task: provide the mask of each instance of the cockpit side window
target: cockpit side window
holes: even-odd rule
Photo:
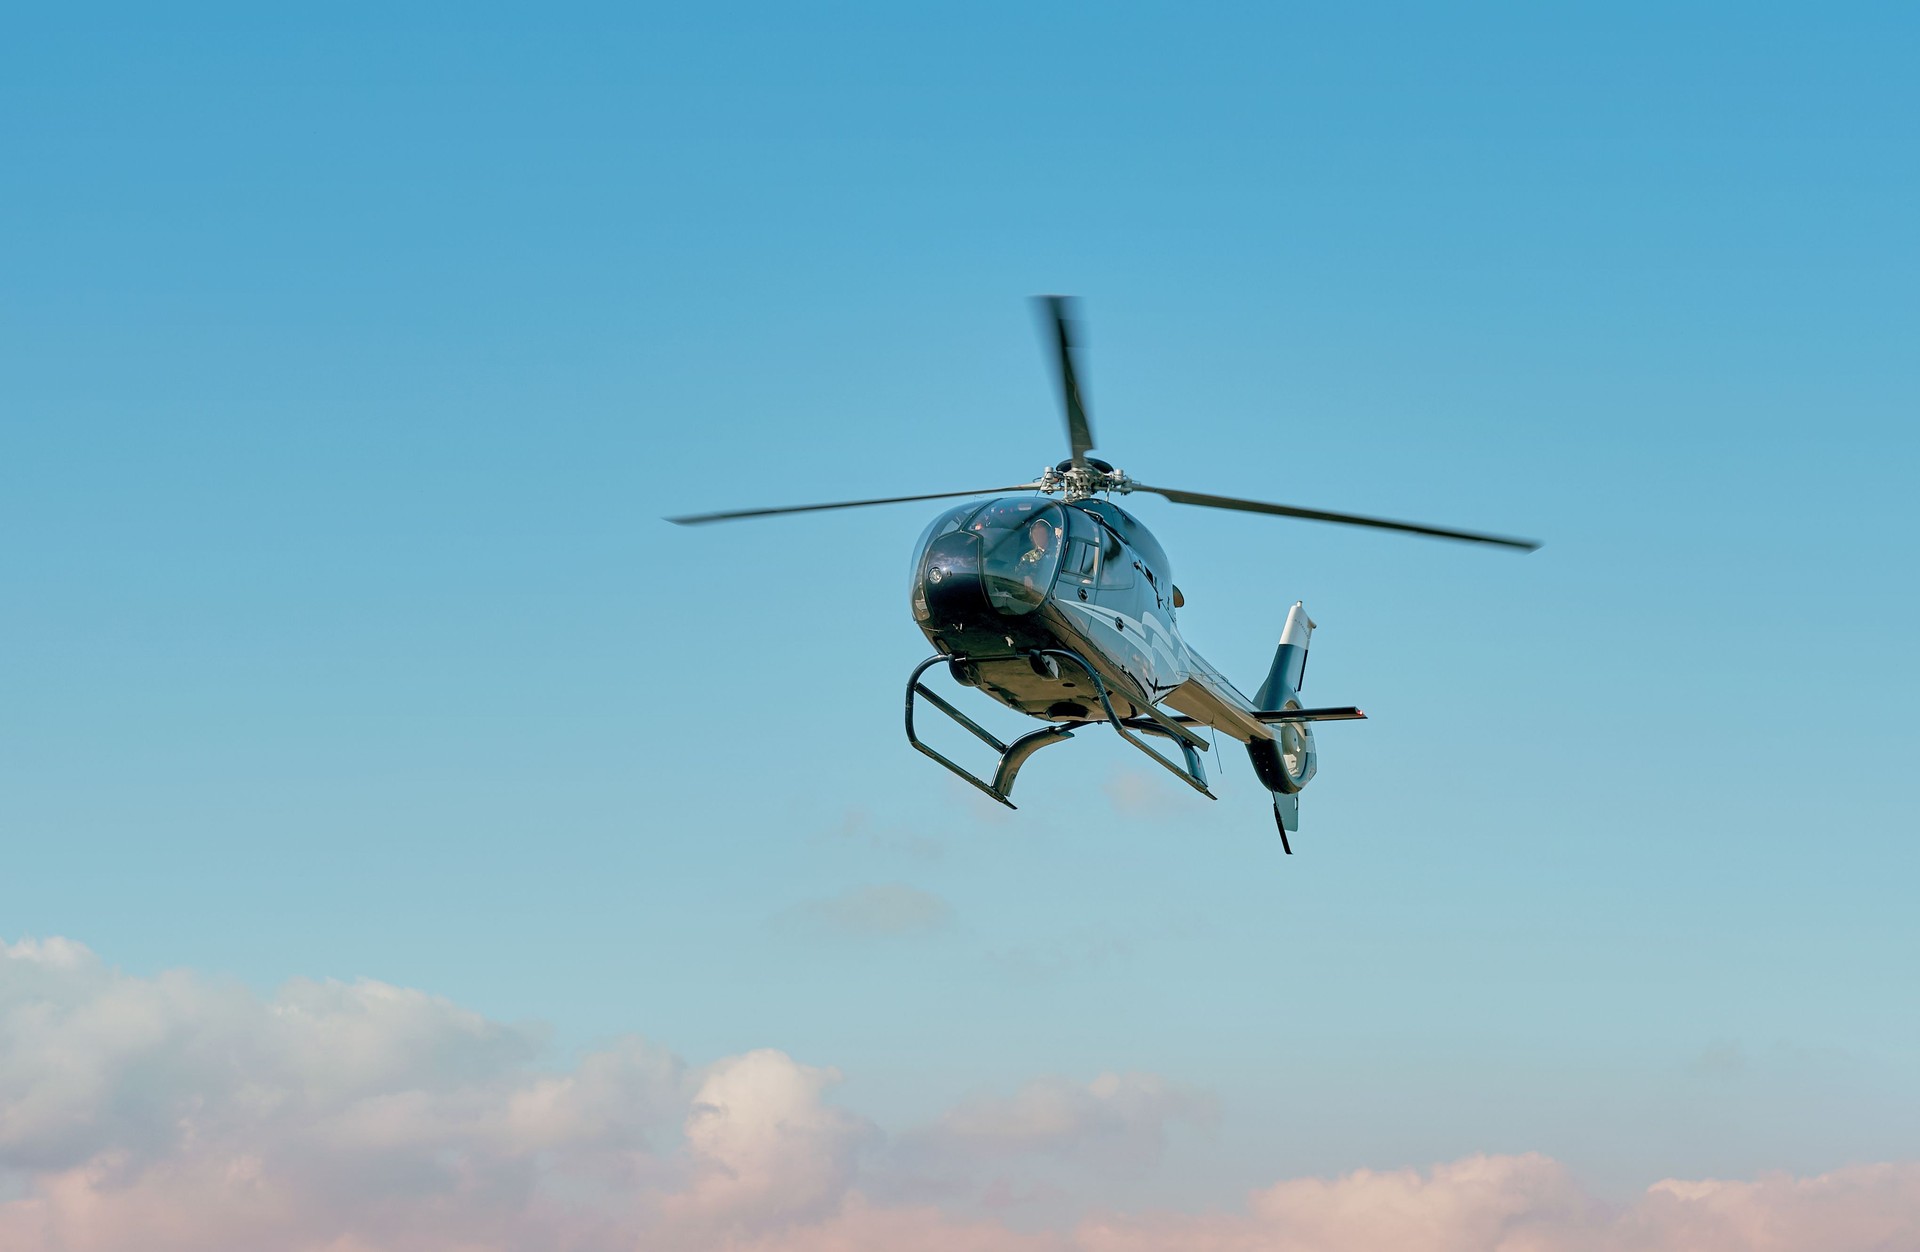
[[[1067,508],[1069,544],[1061,575],[1062,582],[1082,588],[1095,586],[1100,546],[1104,537],[1104,530],[1085,512],[1076,508]]]
[[[1092,584],[1097,565],[1097,546],[1094,542],[1082,540],[1074,542],[1069,552],[1066,570],[1077,578],[1084,584]]]
[[[1133,586],[1135,579],[1135,572],[1128,550],[1115,533],[1101,527],[1101,547],[1097,585],[1102,589],[1122,589]]]

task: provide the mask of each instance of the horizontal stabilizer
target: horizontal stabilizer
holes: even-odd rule
[[[1256,719],[1265,724],[1350,720],[1366,720],[1366,714],[1357,707],[1328,707],[1323,708],[1282,710],[1278,711],[1257,711],[1253,715]]]

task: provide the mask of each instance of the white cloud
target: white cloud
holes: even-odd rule
[[[13,944],[0,957],[0,1168],[21,1179],[27,1198],[0,1205],[0,1247],[85,1249],[293,1245],[294,1234],[358,1239],[370,1247],[454,1246],[470,1236],[475,1247],[547,1246],[529,1203],[551,1174],[577,1192],[668,1178],[677,1162],[649,1150],[650,1138],[672,1135],[687,1103],[679,1062],[640,1040],[625,1040],[558,1075],[533,1069],[543,1041],[532,1032],[501,1025],[437,997],[376,982],[292,982],[264,1001],[238,985],[178,972],[137,979],[114,972],[77,945]]]
[[[976,1095],[961,1102],[932,1124],[896,1135],[884,1156],[870,1163],[861,1182],[866,1195],[895,1202],[942,1202],[979,1210],[1018,1215],[1024,1223],[1071,1220],[1097,1197],[1121,1199],[1160,1163],[1175,1125],[1210,1126],[1217,1112],[1210,1096],[1149,1073],[1105,1073],[1084,1084],[1056,1074],[1033,1079],[1010,1095]]]
[[[375,982],[291,982],[270,998],[187,972],[134,979],[110,969],[79,944],[53,940],[0,945],[0,1247],[10,1252],[172,1252],[268,1249],[296,1252],[629,1252],[635,1248],[740,1252],[1159,1252],[1344,1252],[1389,1247],[1399,1252],[1862,1252],[1920,1247],[1920,1163],[1863,1165],[1812,1178],[1662,1181],[1625,1206],[1596,1201],[1557,1162],[1541,1156],[1479,1156],[1423,1169],[1278,1181],[1224,1214],[1095,1211],[1074,1183],[1151,1170],[1173,1125],[1206,1119],[1211,1101],[1152,1074],[1107,1074],[1085,1083],[1042,1077],[1007,1095],[971,1098],[929,1126],[891,1138],[829,1098],[839,1074],[763,1049],[692,1070],[658,1046],[630,1037],[560,1068],[541,1067],[541,1039],[432,996]],[[1070,1216],[1054,1229],[1020,1229],[925,1202],[992,1208],[991,1189],[1038,1172],[1051,1177]],[[929,1184],[918,1193],[889,1184],[910,1173]]]
[[[762,1049],[719,1062],[708,1070],[685,1121],[685,1144],[698,1169],[688,1189],[670,1199],[667,1210],[676,1217],[728,1229],[757,1228],[803,1218],[817,1219],[834,1213],[852,1183],[856,1151],[873,1133],[865,1121],[822,1102],[823,1090],[840,1080],[837,1071],[800,1065],[779,1051]]]
[[[1179,1121],[1206,1123],[1215,1116],[1214,1102],[1203,1093],[1171,1083],[1157,1075],[1142,1073],[1104,1073],[1084,1085],[1056,1075],[1034,1079],[1009,1098],[976,1098],[961,1103],[943,1118],[932,1137],[943,1143],[1002,1157],[1020,1152],[1091,1161],[1110,1168],[1140,1169],[1159,1161],[1170,1124]]]
[[[1669,1180],[1653,1185],[1633,1205],[1605,1205],[1583,1192],[1562,1165],[1540,1155],[1471,1157],[1423,1171],[1359,1171],[1337,1178],[1286,1181],[1252,1195],[1246,1214],[1206,1217],[1175,1215],[1089,1219],[1074,1232],[1073,1252],[1149,1252],[1177,1248],[1193,1252],[1244,1252],[1280,1248],[1293,1252],[1354,1252],[1388,1247],[1400,1252],[1875,1252],[1920,1246],[1920,1163],[1852,1167],[1809,1180],[1778,1176],[1751,1182]]]

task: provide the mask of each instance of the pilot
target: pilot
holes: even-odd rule
[[[1035,567],[1022,573],[1021,582],[1030,591],[1044,596],[1044,589],[1038,585],[1037,575],[1049,554],[1054,537],[1054,531],[1045,518],[1036,518],[1028,528],[1028,535],[1032,546],[1020,558],[1020,565]]]
[[[1020,558],[1022,563],[1040,564],[1050,552],[1054,534],[1053,529],[1045,518],[1036,518],[1029,528],[1029,537],[1033,546]]]

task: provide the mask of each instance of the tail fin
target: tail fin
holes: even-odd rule
[[[1290,609],[1267,678],[1257,692],[1255,703],[1262,710],[1277,710],[1284,707],[1288,699],[1296,697],[1302,686],[1310,640],[1315,624],[1305,612],[1303,602],[1297,601]]]

